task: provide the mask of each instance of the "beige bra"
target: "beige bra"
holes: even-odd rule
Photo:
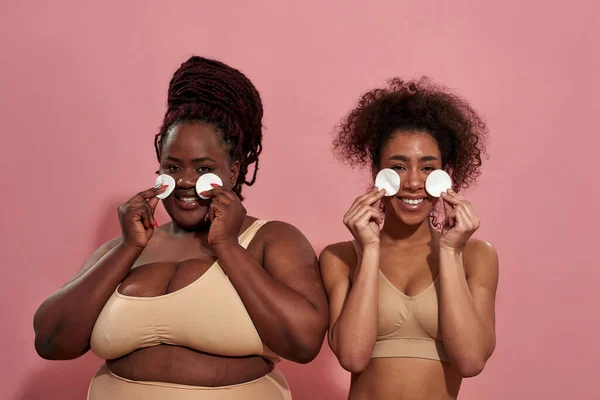
[[[234,356],[263,355],[276,361],[278,357],[264,345],[238,293],[220,266],[217,260],[202,276],[187,286],[174,292],[154,297],[133,297],[120,294],[117,288],[107,302],[96,321],[91,337],[91,349],[98,356],[104,359],[114,359],[128,354],[138,349],[164,344],[188,347],[200,351],[217,355]],[[238,241],[246,249],[256,233],[267,221],[260,220],[255,222],[239,236]]]
[[[437,277],[428,288],[414,296],[408,296],[396,288],[385,276],[380,269],[379,274],[378,327],[376,342],[371,358],[421,358],[449,362],[442,342],[438,319],[439,299],[439,278]],[[359,264],[361,252],[360,246],[352,240]]]

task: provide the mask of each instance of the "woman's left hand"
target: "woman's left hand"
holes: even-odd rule
[[[453,191],[449,189],[447,193],[442,193],[441,198],[443,202],[446,216],[442,229],[440,241],[440,249],[458,250],[462,250],[465,243],[480,226],[480,220],[475,214],[470,202]]]
[[[210,219],[211,223],[208,235],[208,241],[210,246],[214,249],[218,246],[224,244],[237,244],[240,230],[247,212],[237,195],[232,191],[217,185],[214,185],[212,190],[203,193],[203,195],[212,198],[207,215],[207,219]]]

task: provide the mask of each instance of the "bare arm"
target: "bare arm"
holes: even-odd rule
[[[492,355],[495,345],[495,297],[498,280],[498,260],[496,252],[489,244],[477,241],[470,241],[463,252],[440,252],[440,282],[441,288],[440,311],[440,321],[444,339],[444,344],[450,360],[463,377],[475,376],[482,371],[488,358]],[[464,263],[467,263],[465,275]]]
[[[264,343],[277,354],[289,360],[302,363],[307,363],[316,357],[321,347],[326,330],[328,309],[315,254],[308,240],[293,226],[280,222],[270,222],[262,228],[260,234],[265,239],[264,256],[264,269],[247,250],[235,243],[216,245],[214,249],[221,265],[238,292]]]
[[[139,256],[152,236],[154,223],[153,212],[159,200],[154,196],[165,190],[165,186],[159,188],[153,188],[139,193],[119,207],[119,216],[124,238],[113,239],[96,250],[74,277],[53,295],[41,304],[34,316],[35,348],[40,356],[47,359],[71,359],[79,357],[89,350],[89,340],[96,321],[102,309],[118,285],[127,275],[134,262]]]
[[[89,340],[96,320],[102,309],[117,286],[126,276],[133,263],[141,253],[139,249],[126,245],[118,238],[108,242],[98,249],[71,280],[41,304],[34,316],[35,344],[36,350],[41,357],[48,359],[73,359],[79,357],[89,350]]]
[[[441,287],[440,310],[440,323],[448,358],[463,377],[475,376],[481,372],[495,347],[495,298],[498,281],[498,255],[490,244],[469,238],[480,227],[480,221],[474,212],[471,202],[450,190],[442,195],[447,215],[440,240],[440,283]]]
[[[351,268],[357,264],[351,243],[340,243],[326,247],[320,255],[321,272],[329,300],[330,314],[328,339],[331,349],[336,355],[343,368],[354,373],[362,371],[370,361],[377,335],[378,295],[379,248],[366,249],[363,253],[351,284],[350,275]]]

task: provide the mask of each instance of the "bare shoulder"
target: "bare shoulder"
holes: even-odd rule
[[[355,251],[354,247],[350,241],[331,244],[324,248],[319,257],[319,261],[322,275],[335,275],[342,274],[348,277],[351,276],[358,261],[358,256]]]
[[[83,267],[84,268],[89,264],[94,264],[105,255],[112,249],[117,246],[121,242],[122,238],[120,237],[116,237],[111,239],[103,244],[90,256],[86,262]]]
[[[272,244],[281,244],[310,245],[309,241],[301,231],[291,224],[281,221],[274,220],[268,222],[257,232],[257,236],[267,245]]]
[[[269,221],[262,226],[256,234],[255,239],[257,243],[256,250],[262,253],[263,265],[267,271],[274,273],[277,271],[290,271],[290,268],[300,267],[302,269],[307,266],[317,271],[317,260],[315,252],[311,244],[301,231],[294,226],[288,223],[280,221]]]
[[[121,237],[116,237],[106,242],[97,249],[92,254],[85,262],[83,265],[72,278],[67,281],[63,286],[67,285],[80,277],[92,267],[103,257],[112,249],[118,245],[121,241]]]
[[[494,276],[498,276],[498,253],[491,243],[478,239],[470,238],[465,245],[463,254],[465,267],[467,274],[474,274],[480,272],[480,270],[484,270],[488,274]]]

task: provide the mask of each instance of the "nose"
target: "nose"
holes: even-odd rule
[[[182,172],[176,182],[178,187],[182,188],[187,189],[195,187],[197,181],[199,177],[199,173],[194,170],[187,169]]]
[[[402,181],[402,185],[405,190],[413,191],[417,191],[423,188],[424,184],[424,180],[419,170],[409,170],[405,175]]]

